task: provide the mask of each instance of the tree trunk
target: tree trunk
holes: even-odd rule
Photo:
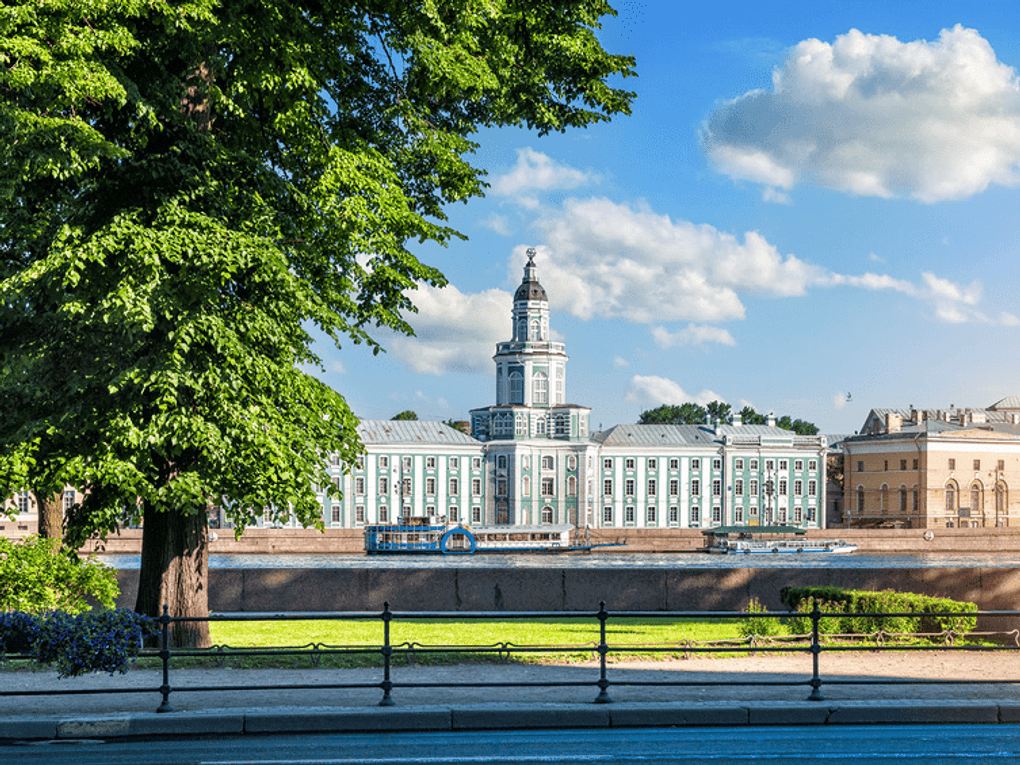
[[[161,616],[164,604],[168,605],[170,617],[208,617],[208,576],[207,517],[204,511],[188,514],[175,510],[160,511],[147,502],[143,510],[142,556],[136,610],[140,614],[156,617]],[[173,647],[207,647],[211,645],[208,621],[179,623],[172,626],[170,638]]]
[[[50,493],[35,491],[38,513],[38,532],[41,537],[62,541],[63,537],[63,497],[61,492]]]

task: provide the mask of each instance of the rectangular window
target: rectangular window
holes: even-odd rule
[[[380,477],[378,484],[378,493],[384,496],[389,493],[389,479],[386,477]]]
[[[794,523],[799,524],[803,522],[803,516],[801,507],[794,507]]]
[[[448,520],[451,522],[459,522],[459,508],[455,506],[450,506],[448,513]]]
[[[812,497],[817,496],[817,482],[814,480],[809,480],[808,485],[808,495]]]
[[[635,458],[626,458],[625,463],[625,468],[632,471],[635,467]]]
[[[331,509],[331,524],[341,524],[341,504],[332,504]]]
[[[973,470],[977,471],[980,470],[980,466],[981,464],[979,459],[975,459],[974,461],[973,459]]]
[[[472,469],[481,469],[482,465],[482,457],[472,457]]]
[[[917,459],[913,459],[912,464],[912,469],[917,471],[918,467],[918,461]]]
[[[607,496],[611,496],[613,492],[613,479],[604,479],[603,484],[603,494]]]
[[[459,479],[455,478],[449,478],[449,494],[453,496],[459,495]]]
[[[749,509],[749,515],[754,517],[758,516],[759,512],[757,506],[751,506]]]
[[[775,471],[775,464],[774,460],[766,460],[765,465],[765,469],[768,471]]]
[[[378,464],[379,468],[384,469],[388,469],[389,465],[389,461],[388,456],[380,456],[378,459]]]
[[[817,470],[817,461],[813,460],[812,460],[810,461],[809,462],[809,471],[813,471]]]
[[[700,470],[700,458],[691,458],[691,470]]]
[[[669,509],[668,521],[670,525],[677,525],[679,522],[679,507],[675,506],[671,506]]]
[[[802,471],[803,469],[803,461],[801,460],[796,460],[795,463],[795,471]]]
[[[76,494],[74,490],[66,490],[63,495],[63,507],[65,513],[69,513],[72,511],[75,504]]]
[[[948,469],[951,470],[955,470],[955,462],[956,462],[954,458],[950,458],[949,460],[948,458]]]
[[[449,457],[449,468],[452,470],[459,470],[459,457]]]
[[[737,458],[734,463],[734,470],[744,470],[744,460],[741,458]]]
[[[412,478],[404,478],[402,481],[402,496],[410,496],[412,493]]]
[[[555,479],[551,478],[542,478],[541,485],[542,496],[547,497],[551,497],[555,495]]]
[[[626,479],[625,484],[625,496],[633,496],[635,492],[635,479]]]
[[[721,507],[715,506],[712,510],[712,519],[713,523],[721,523]]]
[[[713,496],[721,496],[722,492],[721,490],[722,488],[721,480],[715,479],[712,483],[712,492]]]
[[[780,496],[787,496],[787,480],[784,478],[779,480],[779,488],[778,492]]]
[[[357,505],[355,508],[355,526],[363,526],[365,523],[365,507],[362,505]]]
[[[691,496],[700,496],[700,479],[691,479]]]
[[[647,470],[657,470],[657,459],[653,458],[649,458],[647,462]]]
[[[497,496],[504,497],[507,495],[507,482],[505,478],[498,478],[496,486],[496,490]]]
[[[471,484],[472,488],[471,492],[473,496],[480,496],[482,492],[481,491],[481,479],[477,478],[473,478]]]
[[[756,459],[751,459],[749,463],[749,469],[756,472],[759,468],[759,461]]]
[[[888,472],[889,468],[889,464],[888,460],[884,460],[883,463],[883,470]]]
[[[719,458],[714,458],[712,461],[712,470],[720,470],[722,466],[722,460]]]
[[[675,478],[671,478],[669,482],[669,494],[674,497],[679,495],[679,479]]]
[[[408,471],[412,469],[412,459],[409,455],[402,458],[402,470]]]
[[[335,453],[331,455],[330,463],[334,467],[338,467],[341,465],[341,461],[339,453]]]
[[[431,469],[435,469],[436,465],[436,458],[433,456],[427,456],[426,459],[426,468]]]
[[[378,519],[380,523],[389,523],[389,511],[387,506],[380,506],[378,512]]]
[[[426,479],[426,488],[425,493],[428,495],[435,495],[436,491],[436,479],[431,477]]]
[[[997,470],[1002,471],[1004,470],[1004,460],[998,460],[997,463]]]
[[[736,507],[734,510],[734,523],[739,525],[744,523],[744,509],[741,507]]]
[[[906,461],[907,460],[904,459],[900,460],[900,468],[898,468],[902,471],[904,471],[907,469],[906,465]]]
[[[543,470],[554,470],[554,458],[551,456],[543,456],[541,462],[541,466]]]
[[[803,492],[803,482],[799,479],[794,481],[794,496],[802,496]]]
[[[749,492],[751,496],[758,496],[759,492],[759,485],[757,479],[752,479],[749,483]]]
[[[481,507],[477,506],[472,508],[472,523],[481,523],[482,518],[482,514]]]
[[[635,508],[632,506],[626,506],[625,509],[625,524],[633,524],[635,521]]]
[[[783,471],[788,470],[788,461],[786,460],[780,460],[779,465],[779,470]]]
[[[647,486],[647,492],[648,496],[656,496],[657,490],[657,484],[656,479],[648,479]]]
[[[691,527],[700,525],[700,507],[692,507],[690,510],[690,523]]]
[[[646,508],[646,525],[657,525],[657,516],[656,509],[653,505]]]
[[[679,458],[671,458],[669,462],[669,470],[679,470]]]
[[[604,526],[613,526],[613,508],[610,506],[603,506],[603,516],[602,520]]]
[[[603,470],[612,470],[612,458],[603,458]]]
[[[858,461],[857,464],[857,472],[864,472],[863,461]]]
[[[743,479],[736,479],[734,485],[734,494],[739,497],[743,496],[744,484]]]
[[[365,479],[362,477],[356,477],[354,481],[355,495],[365,495]]]

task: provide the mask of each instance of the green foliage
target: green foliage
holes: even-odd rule
[[[751,598],[743,611],[749,615],[738,622],[738,628],[741,636],[746,637],[756,636],[764,637],[780,635],[783,631],[779,618],[775,616],[766,616],[769,610],[756,598]]]
[[[732,414],[731,405],[720,401],[712,401],[705,407],[689,402],[681,405],[664,405],[642,412],[639,418],[639,424],[704,424],[710,421],[728,422]],[[819,429],[813,424],[801,419],[792,419],[788,414],[776,419],[776,425],[781,428],[792,431],[800,435],[816,435]],[[759,414],[751,406],[744,406],[739,413],[743,424],[752,425],[766,425],[767,415]]]
[[[821,620],[819,629],[827,634],[867,634],[882,631],[890,633],[929,633],[938,634],[950,629],[963,634],[976,627],[976,616],[938,616],[939,613],[969,613],[979,610],[973,602],[963,602],[911,593],[901,593],[890,590],[878,592],[849,590],[832,587],[784,587],[781,592],[781,600],[792,611],[810,614],[812,598],[819,601],[820,608],[826,613],[838,614],[861,613],[875,616],[848,616]],[[795,632],[810,632],[810,618],[800,617],[790,626]],[[902,616],[890,616],[886,614],[906,614]]]
[[[417,260],[407,243],[448,243],[462,235],[445,224],[444,205],[482,194],[485,171],[471,164],[475,134],[485,127],[526,126],[542,133],[592,125],[629,112],[633,94],[608,83],[634,74],[632,57],[608,54],[599,44],[600,17],[614,13],[604,0],[499,0],[317,1],[22,0],[0,6],[0,334],[0,485],[45,488],[67,482],[88,490],[67,523],[71,545],[152,509],[192,517],[222,500],[238,534],[257,517],[294,516],[305,525],[321,525],[322,507],[312,485],[334,490],[324,471],[329,453],[352,465],[360,449],[354,417],[341,395],[316,381],[311,327],[338,345],[347,340],[382,350],[371,334],[376,326],[407,333],[417,284],[444,285],[442,274]]]
[[[140,653],[144,638],[156,635],[159,629],[155,621],[126,609],[85,611],[76,615],[61,611],[52,611],[42,615],[15,612],[0,614],[0,654],[29,654],[39,666],[55,665],[61,677],[76,676],[93,672],[125,672],[131,659]]]
[[[0,611],[19,611],[37,614],[59,609],[74,614],[88,610],[90,599],[108,608],[114,605],[119,591],[114,570],[95,559],[80,559],[71,551],[61,548],[58,541],[33,536],[19,542],[0,537]]]
[[[393,416],[390,420],[399,421],[418,421],[418,416],[414,411],[410,410],[404,410]]]

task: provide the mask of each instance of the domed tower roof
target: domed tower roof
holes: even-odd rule
[[[535,248],[528,248],[527,253],[529,258],[524,270],[524,277],[522,283],[515,292],[514,301],[543,301],[548,302],[547,294],[537,278],[534,257],[536,253]]]

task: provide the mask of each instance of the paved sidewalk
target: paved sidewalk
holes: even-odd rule
[[[132,671],[124,675],[60,679],[52,672],[0,672],[2,690],[75,690],[75,695],[0,696],[0,738],[67,738],[291,731],[440,730],[472,728],[812,724],[895,722],[1020,722],[1020,654],[1011,652],[939,652],[927,653],[823,654],[820,658],[823,701],[810,701],[811,656],[765,654],[744,658],[612,663],[609,670],[611,704],[596,704],[598,665],[469,664],[439,667],[397,667],[392,672],[394,707],[379,707],[380,688],[326,689],[328,684],[377,685],[383,676],[380,669],[336,670],[172,670],[171,713],[156,714],[161,678],[159,671]],[[217,688],[243,685],[244,691],[188,691],[192,688]],[[138,692],[104,694],[87,692],[108,688],[134,689]],[[918,679],[950,681],[946,684],[905,684]],[[314,686],[300,689],[263,689],[269,685]],[[557,687],[526,685],[553,682],[571,684]],[[434,684],[424,688],[401,687],[405,684]],[[1013,680],[1005,684],[981,683],[990,680]]]

